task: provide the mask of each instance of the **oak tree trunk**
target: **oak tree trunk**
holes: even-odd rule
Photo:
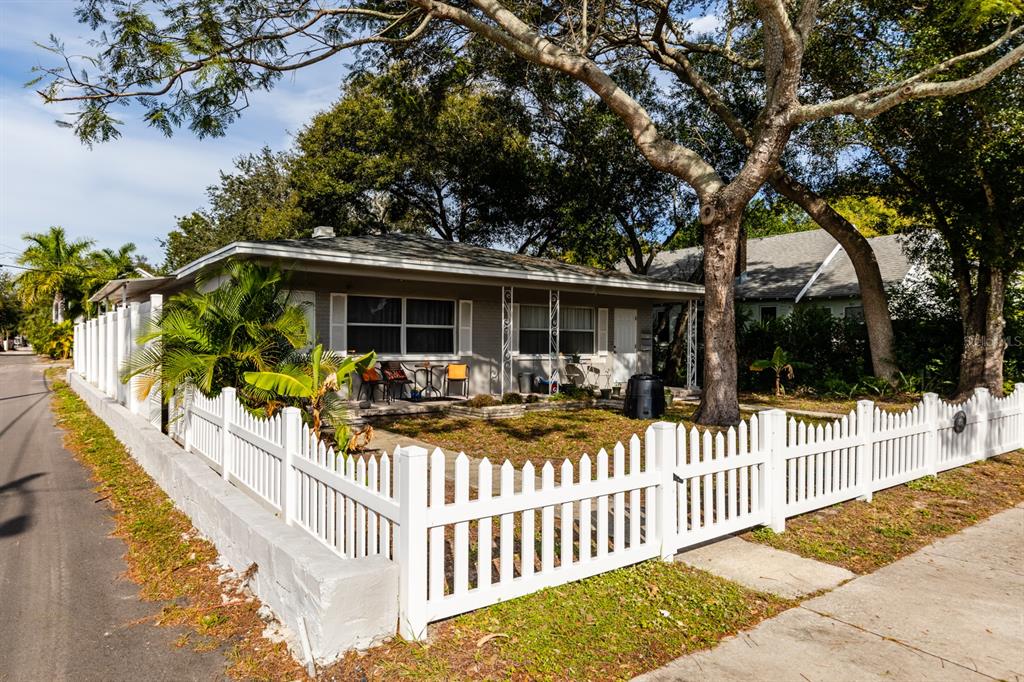
[[[1005,274],[997,268],[989,266],[980,269],[972,290],[971,278],[962,276],[957,278],[959,304],[964,338],[964,343],[961,355],[957,397],[967,397],[977,387],[984,387],[997,396],[1003,395],[1003,359],[1005,348],[1004,326],[1005,320],[1003,313],[1006,283]]]
[[[704,325],[704,379],[701,402],[693,418],[699,423],[710,425],[733,425],[739,421],[736,332],[734,294],[735,286],[734,269],[739,243],[741,211],[719,211],[714,223],[704,226],[704,282],[705,290]]]
[[[798,181],[779,169],[771,178],[772,185],[782,194],[802,208],[814,221],[840,244],[850,259],[856,274],[860,291],[874,375],[889,380],[894,378],[898,370],[895,358],[893,329],[886,293],[875,254],[867,240],[853,225],[831,207],[828,202]]]

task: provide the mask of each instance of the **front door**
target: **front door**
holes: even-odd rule
[[[614,335],[613,356],[612,379],[613,383],[624,382],[638,371],[637,330],[637,309],[615,308],[614,313]]]

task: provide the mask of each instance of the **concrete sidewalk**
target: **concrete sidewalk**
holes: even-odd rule
[[[716,649],[685,656],[637,680],[801,680],[807,682],[885,680],[1024,680],[1024,504],[991,518],[960,533],[941,540],[877,572],[859,578],[723,642]]]

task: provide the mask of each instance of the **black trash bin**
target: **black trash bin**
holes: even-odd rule
[[[653,419],[658,418],[664,414],[665,408],[664,384],[661,378],[650,374],[635,374],[628,380],[624,402],[624,412],[625,416],[636,419]]]

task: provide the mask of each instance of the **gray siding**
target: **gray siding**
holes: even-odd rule
[[[473,301],[472,355],[455,355],[431,358],[431,362],[440,367],[451,362],[464,362],[470,365],[470,394],[498,393],[500,389],[501,323],[501,287],[467,284],[428,283],[391,278],[360,278],[322,273],[293,272],[289,288],[316,292],[315,327],[317,341],[327,346],[330,342],[330,293],[437,298]],[[637,335],[640,371],[651,371],[652,300],[635,296],[612,296],[565,291],[561,295],[562,306],[583,305],[609,309],[608,320],[609,350],[614,339],[614,308],[633,308],[637,310]],[[519,372],[530,372],[546,376],[549,370],[547,358],[521,356],[513,360],[513,384]],[[515,302],[525,304],[547,304],[548,290],[515,288]],[[586,356],[586,361],[608,373],[611,368],[613,357],[610,349],[608,354]],[[415,356],[406,356],[401,359],[408,365],[420,362]],[[441,369],[435,369],[435,378],[440,379]]]

